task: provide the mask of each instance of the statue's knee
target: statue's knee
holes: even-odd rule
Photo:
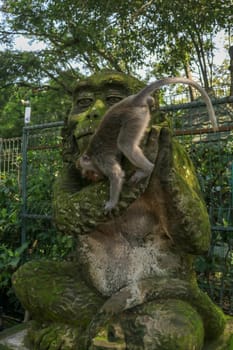
[[[154,302],[146,304],[143,308],[145,312],[137,317],[137,323],[141,324],[144,334],[144,348],[156,349],[175,349],[188,350],[195,349],[197,350],[202,349],[204,341],[204,328],[202,320],[200,316],[196,310],[186,302],[178,300],[167,300],[160,303]]]
[[[104,322],[106,329],[106,342],[111,342],[112,334],[112,329],[117,328],[117,335],[115,341],[119,338],[119,334],[121,334],[121,341],[125,342],[126,348],[138,350],[140,349],[161,350],[167,349],[172,350],[202,350],[204,342],[204,328],[202,319],[198,313],[189,303],[178,300],[170,300],[163,301],[155,301],[149,302],[117,315],[117,317],[108,322]],[[95,344],[95,339],[98,339],[99,333],[91,341]],[[99,330],[104,328],[99,324]]]
[[[32,268],[32,262],[29,262],[19,267],[17,271],[15,272],[14,273],[12,277],[12,282],[14,289],[16,289],[17,290],[20,286],[25,285],[29,283],[28,277],[29,278],[33,278],[31,277],[35,276],[34,272]]]

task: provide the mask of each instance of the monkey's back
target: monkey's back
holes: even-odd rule
[[[142,134],[148,123],[150,116],[148,105],[146,102],[138,105],[134,103],[134,95],[132,95],[116,104],[108,110],[104,116],[95,133],[91,139],[87,151],[88,155],[93,157],[99,156],[100,158],[119,154],[118,142],[118,138],[120,134],[125,133],[125,138],[131,139],[135,134],[135,130],[140,130],[140,134]]]

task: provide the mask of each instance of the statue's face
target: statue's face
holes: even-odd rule
[[[76,89],[74,96],[72,109],[68,119],[68,129],[72,136],[68,138],[73,144],[70,148],[75,155],[75,160],[85,151],[90,137],[94,132],[107,109],[125,97],[128,96],[141,88],[141,83],[137,80],[119,73],[99,73],[84,81],[80,82]]]
[[[92,90],[90,86],[85,88],[81,91],[79,91],[74,102],[73,107],[71,114],[69,118],[69,122],[74,126],[73,133],[75,140],[79,147],[80,153],[83,153],[87,145],[89,138],[93,133],[107,109],[124,98],[126,94],[121,87],[113,86],[111,88],[102,86],[99,91]]]

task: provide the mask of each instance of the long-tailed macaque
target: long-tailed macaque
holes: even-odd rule
[[[138,169],[129,181],[136,183],[142,179],[150,175],[154,166],[144,155],[139,145],[147,127],[150,119],[150,107],[154,104],[154,99],[149,95],[162,86],[177,83],[189,84],[199,90],[206,103],[210,119],[214,130],[218,128],[215,113],[210,98],[204,89],[198,84],[190,79],[179,77],[168,77],[152,83],[144,88],[136,94],[125,98],[111,107],[106,113],[95,133],[92,137],[86,150],[79,160],[79,164],[82,169],[82,175],[86,176],[88,173],[93,172],[100,177],[104,175],[110,180],[110,197],[105,206],[105,211],[110,211],[117,205],[123,182],[124,177],[124,173],[118,160],[118,155],[123,154]]]

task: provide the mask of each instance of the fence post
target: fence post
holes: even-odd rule
[[[233,163],[232,161],[231,168],[231,206],[233,209]]]
[[[21,244],[25,243],[26,239],[26,221],[27,201],[27,156],[28,138],[28,134],[29,132],[27,127],[23,127],[22,147],[22,177],[21,181],[22,187],[22,202],[21,221],[22,225],[21,230]]]
[[[4,161],[2,161],[3,149],[3,140],[4,139],[0,138],[0,176],[2,172],[2,166],[4,163]],[[1,181],[1,175],[0,177],[0,183]]]

